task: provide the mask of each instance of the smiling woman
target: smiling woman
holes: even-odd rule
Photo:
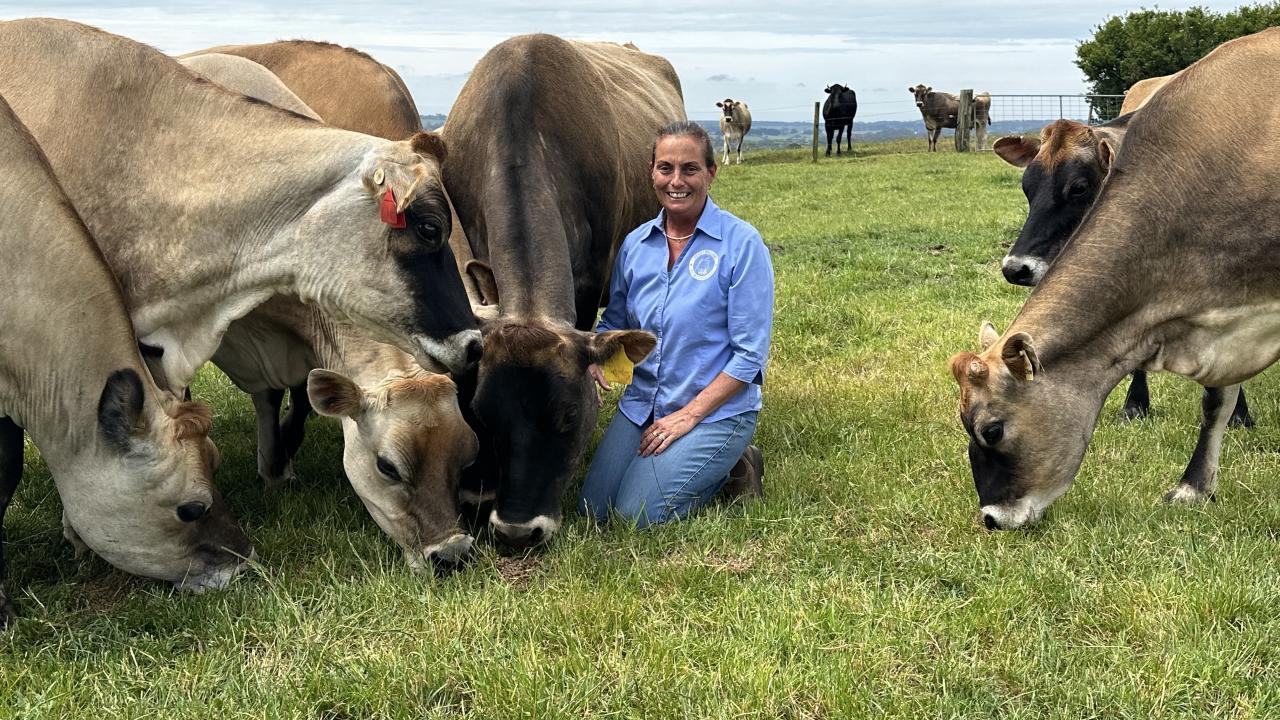
[[[607,307],[597,329],[603,331],[630,328],[647,330],[657,337],[657,347],[638,366],[592,462],[582,492],[580,510],[602,522],[611,510],[642,527],[683,517],[707,502],[731,480],[733,495],[762,495],[763,458],[759,449],[750,445],[761,404],[761,386],[771,338],[773,275],[769,253],[756,229],[714,205],[708,194],[718,169],[708,133],[695,123],[681,121],[659,130],[651,159],[651,181],[663,211],[628,235],[620,248],[611,279]],[[602,389],[611,389],[602,369],[594,365],[588,368]]]

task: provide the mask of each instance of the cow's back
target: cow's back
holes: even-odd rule
[[[404,82],[394,70],[360,51],[324,42],[295,40],[253,45],[232,45],[209,48],[182,57],[215,53],[229,54],[246,58],[266,67],[330,125],[393,140],[404,140],[421,129],[421,121],[415,104]]]
[[[1143,79],[1135,83],[1126,91],[1120,111],[1121,115],[1134,111],[1144,106],[1150,100],[1152,96],[1170,81],[1180,75],[1182,71],[1173,74]]]
[[[321,120],[320,116],[316,113],[269,70],[265,67],[249,59],[224,53],[209,53],[180,59],[181,64],[214,82],[232,90],[315,120]]]

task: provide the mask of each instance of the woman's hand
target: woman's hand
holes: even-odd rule
[[[597,388],[596,392],[598,408],[603,406],[603,391],[608,391],[612,389],[611,385],[604,376],[603,372],[599,365],[592,363],[587,366],[587,371],[595,381]]]
[[[647,428],[642,435],[638,451],[639,455],[645,457],[662,453],[676,440],[687,433],[697,425],[700,419],[686,407],[656,421]]]

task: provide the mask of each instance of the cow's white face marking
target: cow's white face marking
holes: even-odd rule
[[[535,530],[541,530],[543,541],[547,540],[558,531],[559,520],[543,515],[536,516],[529,521],[521,523],[511,523],[501,520],[495,508],[490,514],[489,523],[495,527],[508,530],[508,535],[513,530],[523,530],[531,532]]]
[[[1046,493],[1031,493],[1015,501],[998,505],[987,505],[982,507],[980,511],[984,518],[990,518],[1000,530],[1013,530],[1037,521],[1048,507],[1071,486],[1067,484]]]
[[[474,363],[475,358],[469,357],[470,348],[478,346],[482,341],[479,329],[470,329],[454,333],[441,341],[424,335],[415,335],[418,346],[413,354],[416,360],[426,369],[441,373],[450,371],[457,372],[463,370]]]

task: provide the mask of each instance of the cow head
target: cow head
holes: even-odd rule
[[[326,256],[301,259],[298,265],[309,272],[302,278],[300,295],[337,317],[347,319],[367,332],[372,339],[392,344],[413,355],[425,367],[461,371],[475,363],[481,351],[480,334],[449,245],[452,215],[441,178],[440,163],[445,154],[443,142],[431,133],[418,133],[409,140],[382,144],[367,153],[357,172],[360,185],[353,209],[346,206],[347,196],[333,203],[332,212],[309,213],[299,224],[298,233],[345,239],[341,244],[326,248]]]
[[[475,500],[493,501],[488,519],[496,537],[507,546],[521,548],[547,542],[559,527],[564,487],[575,472],[596,423],[597,403],[594,382],[587,371],[588,364],[601,363],[621,350],[635,363],[643,359],[656,345],[656,337],[645,331],[584,332],[558,322],[510,316],[497,310],[494,319],[484,322],[485,352],[478,366],[471,408],[484,453],[492,456],[479,462],[494,475],[481,479],[482,487],[468,489]],[[467,268],[470,274],[480,277],[487,307],[498,308],[497,287],[487,266],[475,260]]]
[[[1038,140],[1019,137],[1003,137],[992,146],[996,154],[1012,165],[1024,168],[1022,187],[1029,206],[1029,213],[1017,240],[1004,259],[1001,270],[1009,283],[1029,286],[1037,284],[1092,205],[1106,177],[1123,136],[1123,128],[1093,128],[1075,121],[1059,120],[1046,126]]]
[[[343,463],[346,476],[378,525],[400,546],[408,563],[416,572],[450,568],[468,559],[473,539],[460,529],[457,496],[461,472],[474,461],[478,448],[477,437],[461,416],[454,384],[447,376],[421,373],[410,376],[395,374],[373,387],[363,387],[339,373],[315,368],[308,374],[307,395],[318,413],[342,419],[345,443]]]
[[[851,89],[849,87],[841,84],[832,84],[824,89],[824,93],[837,95]]]
[[[741,103],[730,98],[726,98],[721,102],[717,102],[716,106],[722,109],[723,116],[729,119],[733,119],[733,113],[737,106],[741,104]]]
[[[145,381],[135,370],[126,368],[110,373],[100,395],[97,412],[97,448],[92,454],[75,458],[71,467],[55,469],[65,520],[85,544],[111,564],[130,573],[169,581],[181,588],[197,590],[226,585],[253,551],[249,540],[237,524],[211,480],[219,458],[208,437],[212,415],[207,405],[185,402]]]
[[[1054,377],[1041,365],[1032,337],[1021,331],[1001,338],[990,323],[984,323],[980,332],[981,353],[963,352],[951,357],[950,369],[960,387],[960,419],[969,438],[968,454],[984,523],[988,529],[1014,529],[1037,520],[1051,503],[1069,489],[1082,460],[1099,413],[1103,397],[1082,394],[1069,381]]]
[[[916,106],[920,109],[924,108],[927,97],[932,91],[932,87],[919,84],[916,86],[908,88],[909,92],[913,94]]]

